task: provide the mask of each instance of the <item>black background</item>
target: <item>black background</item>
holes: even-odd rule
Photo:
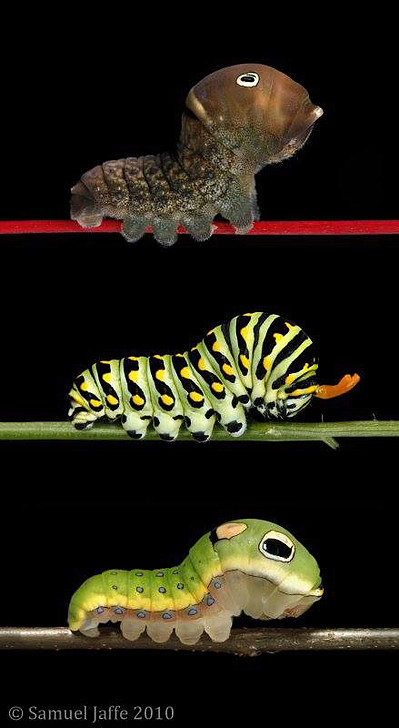
[[[190,87],[209,72],[234,63],[255,61],[275,66],[303,84],[325,112],[303,150],[292,160],[259,173],[257,184],[263,219],[372,219],[397,218],[396,197],[389,170],[394,144],[388,121],[393,114],[394,48],[389,36],[389,19],[357,18],[351,26],[345,13],[334,19],[309,12],[302,24],[285,10],[276,18],[248,5],[227,25],[227,15],[199,12],[195,22],[177,18],[126,16],[115,9],[95,21],[78,9],[49,18],[23,16],[10,23],[5,58],[1,215],[3,219],[68,218],[69,189],[86,169],[108,159],[164,151],[177,140],[184,98]],[[287,620],[287,626],[397,626],[396,562],[397,456],[396,440],[342,440],[336,453],[323,444],[184,443],[1,443],[4,512],[1,539],[3,566],[2,625],[65,625],[68,599],[85,577],[108,568],[154,568],[178,562],[202,533],[228,518],[259,517],[287,526],[318,558],[326,588],[326,596],[297,622]],[[164,250],[148,236],[131,246],[118,235],[3,236],[0,242],[2,334],[1,420],[63,420],[66,415],[66,394],[75,375],[98,358],[182,350],[199,340],[210,327],[245,311],[265,310],[279,313],[301,325],[320,348],[320,381],[335,383],[344,373],[358,371],[362,381],[350,395],[330,402],[316,402],[302,415],[305,420],[397,419],[396,363],[398,254],[396,237],[304,238],[215,237],[200,245],[183,235],[172,249]],[[4,705],[77,706],[81,704],[175,705],[178,724],[227,719],[320,721],[326,710],[338,719],[349,696],[348,718],[388,707],[395,654],[282,654],[250,660],[214,655],[131,651],[124,653],[4,653]],[[251,626],[257,623],[243,616],[236,624]]]

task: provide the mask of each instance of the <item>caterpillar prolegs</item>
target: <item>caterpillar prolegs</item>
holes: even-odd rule
[[[225,523],[204,536],[192,547],[180,566],[155,570],[109,570],[88,579],[73,595],[70,603],[68,618],[70,629],[92,637],[99,636],[98,623],[120,622],[123,636],[131,641],[137,639],[144,630],[156,642],[167,642],[174,629],[181,642],[188,644],[196,644],[204,630],[213,641],[222,642],[229,638],[233,616],[237,616],[243,611],[253,618],[265,620],[300,616],[315,602],[321,598],[323,592],[318,564],[312,555],[286,530],[271,522],[254,519],[243,519]]]
[[[202,442],[210,439],[216,420],[235,438],[245,433],[247,412],[251,406],[267,418],[287,419],[297,414],[309,404],[313,396],[327,398],[339,395],[351,389],[359,380],[358,375],[347,375],[336,386],[318,385],[316,381],[317,362],[312,342],[300,327],[275,314],[257,312],[240,315],[208,332],[202,341],[187,352],[170,355],[129,356],[120,360],[99,361],[77,377],[69,394],[71,404],[69,415],[76,429],[88,429],[100,418],[115,420],[119,418],[126,432],[134,439],[143,439],[151,422],[161,438],[168,441],[175,441],[183,421],[195,440]]]
[[[171,245],[177,240],[177,229],[180,222],[196,240],[206,240],[213,232],[212,221],[217,213],[228,219],[241,234],[247,232],[259,217],[254,176],[264,165],[286,160],[302,147],[323,111],[312,104],[306,90],[283,73],[265,65],[247,64],[228,67],[211,74],[193,87],[187,96],[179,142],[175,152],[108,161],[86,172],[72,189],[71,217],[83,227],[98,227],[105,216],[123,220],[122,233],[127,240],[132,242],[141,238],[147,226],[151,225],[155,239],[163,245]]]

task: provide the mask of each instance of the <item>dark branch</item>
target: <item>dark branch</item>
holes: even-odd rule
[[[368,650],[373,649],[388,650],[399,649],[399,628],[345,628],[333,629],[293,628],[233,629],[230,637],[226,642],[220,643],[213,642],[204,634],[196,645],[184,645],[174,635],[165,643],[156,643],[146,636],[141,636],[137,641],[131,642],[123,638],[119,630],[104,627],[99,638],[89,638],[72,632],[66,628],[5,628],[0,628],[0,649],[37,650],[128,649],[143,650],[160,650],[215,652],[251,656],[282,651],[357,650]]]

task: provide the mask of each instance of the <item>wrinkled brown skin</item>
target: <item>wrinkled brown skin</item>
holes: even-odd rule
[[[72,190],[71,217],[83,227],[100,226],[104,216],[123,220],[122,233],[130,243],[139,240],[150,224],[157,241],[167,247],[177,240],[176,228],[181,223],[195,240],[206,240],[212,235],[212,220],[219,213],[234,225],[238,233],[246,233],[259,217],[255,185],[255,174],[266,165],[287,159],[303,146],[322,110],[312,104],[305,89],[284,74],[270,67],[257,64],[245,64],[225,68],[209,75],[192,88],[187,97],[179,142],[175,152],[109,161],[86,172]],[[237,78],[246,73],[256,73],[259,77],[258,85],[248,87],[237,84]]]

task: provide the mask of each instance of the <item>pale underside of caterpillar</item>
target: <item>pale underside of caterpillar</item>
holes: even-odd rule
[[[183,115],[180,139],[175,152],[108,161],[86,172],[72,189],[71,217],[83,227],[98,227],[105,216],[123,220],[122,233],[127,240],[133,242],[141,238],[147,226],[152,226],[154,236],[159,243],[169,247],[177,240],[177,225],[182,224],[195,240],[206,240],[212,235],[215,214],[220,214],[231,222],[239,233],[246,233],[259,217],[254,175],[265,165],[282,161],[290,157],[304,145],[316,121],[323,113],[321,108],[312,104],[306,90],[283,73],[265,65],[247,64],[224,68],[208,76],[192,88],[187,97]]]
[[[180,566],[155,570],[110,570],[90,578],[76,591],[70,602],[68,618],[70,629],[92,637],[99,636],[98,623],[120,622],[123,636],[130,640],[136,640],[144,630],[156,642],[166,642],[174,630],[182,643],[195,644],[205,630],[212,640],[222,642],[229,638],[233,616],[237,616],[243,611],[253,618],[265,620],[300,616],[315,602],[321,598],[323,592],[318,564],[314,558],[289,532],[273,523],[255,519],[245,519],[225,523],[204,536],[193,546]]]
[[[318,385],[316,381],[317,364],[312,342],[300,327],[275,314],[257,312],[240,315],[208,332],[202,341],[187,352],[171,355],[129,356],[120,360],[99,361],[77,377],[69,394],[71,406],[68,414],[76,429],[89,429],[97,419],[121,420],[122,426],[133,439],[143,439],[151,422],[161,438],[168,441],[176,440],[182,421],[196,440],[202,442],[210,439],[216,420],[234,437],[240,437],[246,430],[246,412],[253,406],[263,417],[282,419],[291,418],[306,407],[313,397],[329,398],[344,393],[353,387],[359,379],[358,375],[347,375],[336,386]]]

